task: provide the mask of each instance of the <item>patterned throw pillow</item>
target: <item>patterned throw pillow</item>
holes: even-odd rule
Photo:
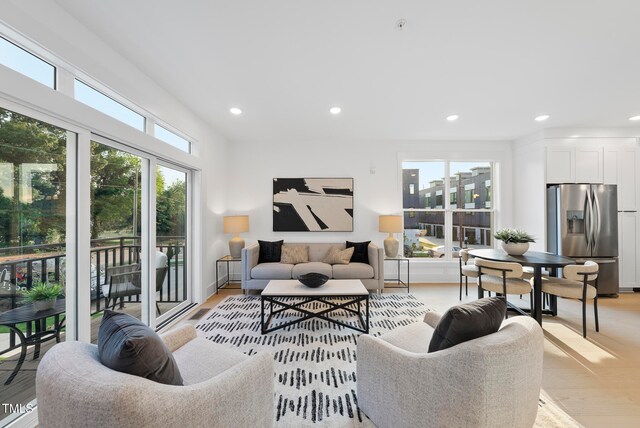
[[[327,255],[323,260],[324,263],[331,264],[349,264],[355,248],[352,247],[342,250],[335,246],[332,246]]]
[[[309,246],[297,246],[283,245],[282,249],[281,258],[280,262],[287,264],[296,264],[309,262]]]

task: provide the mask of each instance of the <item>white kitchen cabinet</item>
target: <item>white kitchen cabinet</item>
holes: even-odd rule
[[[569,146],[548,146],[546,149],[546,180],[548,184],[565,183],[576,183],[576,171],[575,167],[576,159],[576,151],[575,147]]]
[[[640,155],[636,149],[631,148],[621,150],[619,160],[620,168],[619,168],[618,191],[619,202],[618,200],[619,211],[636,211],[638,208],[638,196],[639,192],[638,183],[640,176],[638,169],[640,166],[638,159]]]
[[[603,149],[602,145],[597,147],[576,147],[575,152],[575,183],[603,183]]]
[[[619,150],[616,148],[605,148],[604,153],[603,184],[618,184],[619,164]]]
[[[640,256],[640,252],[638,247],[640,243],[640,227],[638,213],[634,212],[621,212],[618,214],[619,220],[619,247],[620,251],[619,256],[619,267],[620,287],[631,288],[640,287],[640,265],[638,262],[638,256]]]

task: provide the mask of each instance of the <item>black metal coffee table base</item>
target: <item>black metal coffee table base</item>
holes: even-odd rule
[[[332,323],[364,333],[369,333],[369,294],[349,296],[348,295],[332,296],[303,296],[261,296],[261,333],[263,334],[275,331],[314,318],[319,318]],[[362,327],[357,327],[329,317],[328,314],[341,309],[358,316],[358,320]],[[269,328],[273,316],[287,310],[291,310],[299,312],[301,314],[300,318]],[[318,301],[329,307],[318,312],[313,312],[303,308],[302,306],[313,301]],[[265,321],[265,307],[268,303],[269,309],[269,313]],[[290,304],[284,300],[295,299],[301,300]],[[363,317],[362,310],[362,301],[364,301],[365,316]],[[331,301],[330,299],[342,299],[339,303]],[[351,307],[355,305],[356,309]]]

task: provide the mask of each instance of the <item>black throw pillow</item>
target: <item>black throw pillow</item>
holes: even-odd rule
[[[264,241],[258,240],[259,246],[259,258],[258,263],[263,263],[280,262],[283,240],[270,242],[271,241]]]
[[[436,327],[429,345],[428,353],[443,350],[464,342],[490,334],[494,333],[498,331],[506,315],[506,304],[502,298],[494,297],[490,297],[477,300],[473,302],[459,305],[451,307],[442,317]]]
[[[171,351],[154,331],[137,319],[127,314],[113,311],[105,310],[98,332],[98,351],[100,360],[102,364],[114,370],[145,378],[159,383],[173,385],[183,385],[183,380]]]
[[[346,241],[346,248],[354,247],[354,251],[350,261],[352,262],[356,262],[369,264],[368,249],[369,245],[371,241],[361,242],[354,242]]]

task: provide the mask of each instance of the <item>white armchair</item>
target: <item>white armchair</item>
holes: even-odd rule
[[[87,427],[91,426],[136,427],[164,426],[173,427],[269,427],[273,425],[274,413],[273,407],[274,383],[273,356],[268,353],[259,353],[251,357],[197,336],[193,325],[186,325],[161,336],[173,354],[184,381],[184,386],[165,385],[143,378],[111,370],[99,362],[97,345],[79,342],[67,342],[58,344],[48,351],[40,363],[36,376],[39,426],[44,427]]]
[[[357,347],[357,388],[358,406],[378,428],[427,427],[531,427],[536,419],[541,382],[543,357],[543,333],[539,325],[531,317],[515,317],[504,321],[498,332],[433,353],[427,353],[430,340],[440,315],[434,312],[428,312],[424,321],[401,327],[379,338],[368,335],[359,336]]]

